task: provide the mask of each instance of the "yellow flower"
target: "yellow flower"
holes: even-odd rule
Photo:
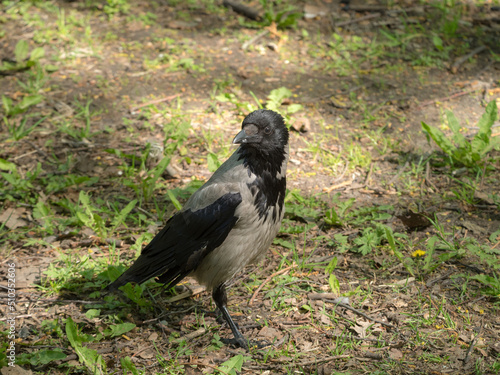
[[[426,253],[425,251],[418,249],[419,250],[415,250],[411,255],[413,257],[420,257],[425,255]]]

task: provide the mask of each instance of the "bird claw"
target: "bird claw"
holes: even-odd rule
[[[224,344],[245,349],[247,352],[249,348],[262,349],[264,348],[272,345],[269,341],[265,340],[253,340],[248,342],[244,337],[240,338],[225,339],[223,337],[221,340]]]
[[[222,338],[221,341],[225,344],[231,346],[242,348],[248,351],[249,348],[248,343],[243,337],[242,337],[238,338],[226,339]]]

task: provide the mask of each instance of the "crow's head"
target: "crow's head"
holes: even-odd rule
[[[252,147],[266,154],[272,153],[278,151],[283,152],[285,146],[288,142],[289,136],[287,128],[281,115],[271,110],[260,109],[251,113],[243,120],[241,132],[237,134],[233,141],[233,144],[240,144],[244,147]]]

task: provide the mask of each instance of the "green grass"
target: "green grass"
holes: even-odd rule
[[[424,118],[399,106],[401,95],[414,95],[415,84],[432,93],[432,70],[445,74],[449,62],[471,50],[470,41],[481,34],[480,26],[468,24],[465,7],[450,1],[435,2],[425,14],[432,21],[396,12],[393,25],[365,29],[344,27],[324,32],[295,16],[302,5],[262,1],[263,21],[247,22],[214,1],[153,3],[113,0],[83,2],[75,7],[58,7],[55,2],[7,1],[0,15],[0,41],[9,47],[0,68],[0,118],[0,216],[0,252],[5,259],[18,256],[24,268],[40,256],[51,260],[30,295],[39,303],[19,295],[21,310],[28,302],[35,320],[24,319],[29,335],[17,341],[19,364],[37,373],[78,373],[185,374],[190,367],[219,374],[256,373],[318,373],[326,357],[332,373],[345,373],[346,369],[382,374],[394,373],[406,368],[455,367],[454,357],[434,348],[446,347],[465,352],[470,344],[462,341],[484,320],[497,314],[500,289],[499,232],[487,226],[500,202],[498,187],[498,137],[494,137],[497,109],[493,100],[478,116],[477,135],[464,136],[466,123],[448,110],[442,118]],[[245,114],[262,106],[281,112],[291,129],[291,157],[285,219],[265,262],[238,276],[230,290],[230,309],[250,339],[272,330],[265,340],[278,345],[238,352],[220,341],[230,333],[208,313],[213,307],[207,292],[172,303],[169,299],[182,293],[189,283],[168,292],[154,282],[124,286],[121,293],[105,296],[100,290],[127,268],[163,224],[235,149],[229,144]],[[471,353],[475,373],[495,373],[500,367],[496,359],[486,355],[493,340],[483,332],[484,345]],[[325,293],[349,299],[349,305],[375,319],[397,318],[397,329],[379,324],[333,303],[332,298],[313,300],[308,295]],[[408,122],[417,122],[442,153],[407,146],[424,140],[423,135],[404,135]],[[198,29],[172,29],[162,15],[177,9],[175,20],[201,22],[205,39],[195,40]],[[422,230],[407,229],[397,217],[407,210],[426,216],[431,225]],[[278,29],[244,51],[239,47],[274,21]],[[383,358],[377,361],[358,361],[361,352],[382,348]],[[32,31],[14,43],[7,39],[14,27]],[[309,119],[311,127],[305,133],[292,130],[299,118]],[[326,192],[321,189],[343,183],[345,190]],[[389,357],[395,347],[405,355],[401,360]],[[279,52],[266,49],[268,41],[280,45]],[[138,31],[137,35],[124,33],[124,23]],[[147,359],[134,348],[148,346]],[[6,358],[0,350],[0,366],[6,366]],[[123,345],[109,354],[101,349]],[[189,333],[204,332],[191,339]],[[295,78],[307,74],[302,83]]]

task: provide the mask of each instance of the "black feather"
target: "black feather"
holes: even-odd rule
[[[158,281],[173,286],[195,269],[207,254],[222,244],[237,221],[235,210],[242,200],[240,193],[229,193],[224,195],[211,204],[201,209],[194,211],[190,209],[177,213],[168,221],[166,225],[143,250],[141,254],[134,264],[117,279],[105,289],[112,291],[129,282],[143,283],[153,277],[161,275]]]
[[[285,147],[288,143],[289,135],[282,116],[273,111],[261,109],[253,112],[245,118],[242,125],[243,129],[248,124],[256,125],[261,130],[267,127],[271,124],[272,128],[272,133],[268,136],[264,137],[258,145],[250,144],[243,144],[238,151],[239,160],[243,160],[244,165],[248,170],[249,176],[253,173],[258,177],[251,183],[247,184],[255,198],[254,204],[257,208],[259,213],[259,217],[265,216],[267,217],[270,207],[276,207],[271,218],[275,221],[278,214],[279,216],[283,207],[286,188],[286,177],[281,175],[281,169],[286,158],[286,154]]]

